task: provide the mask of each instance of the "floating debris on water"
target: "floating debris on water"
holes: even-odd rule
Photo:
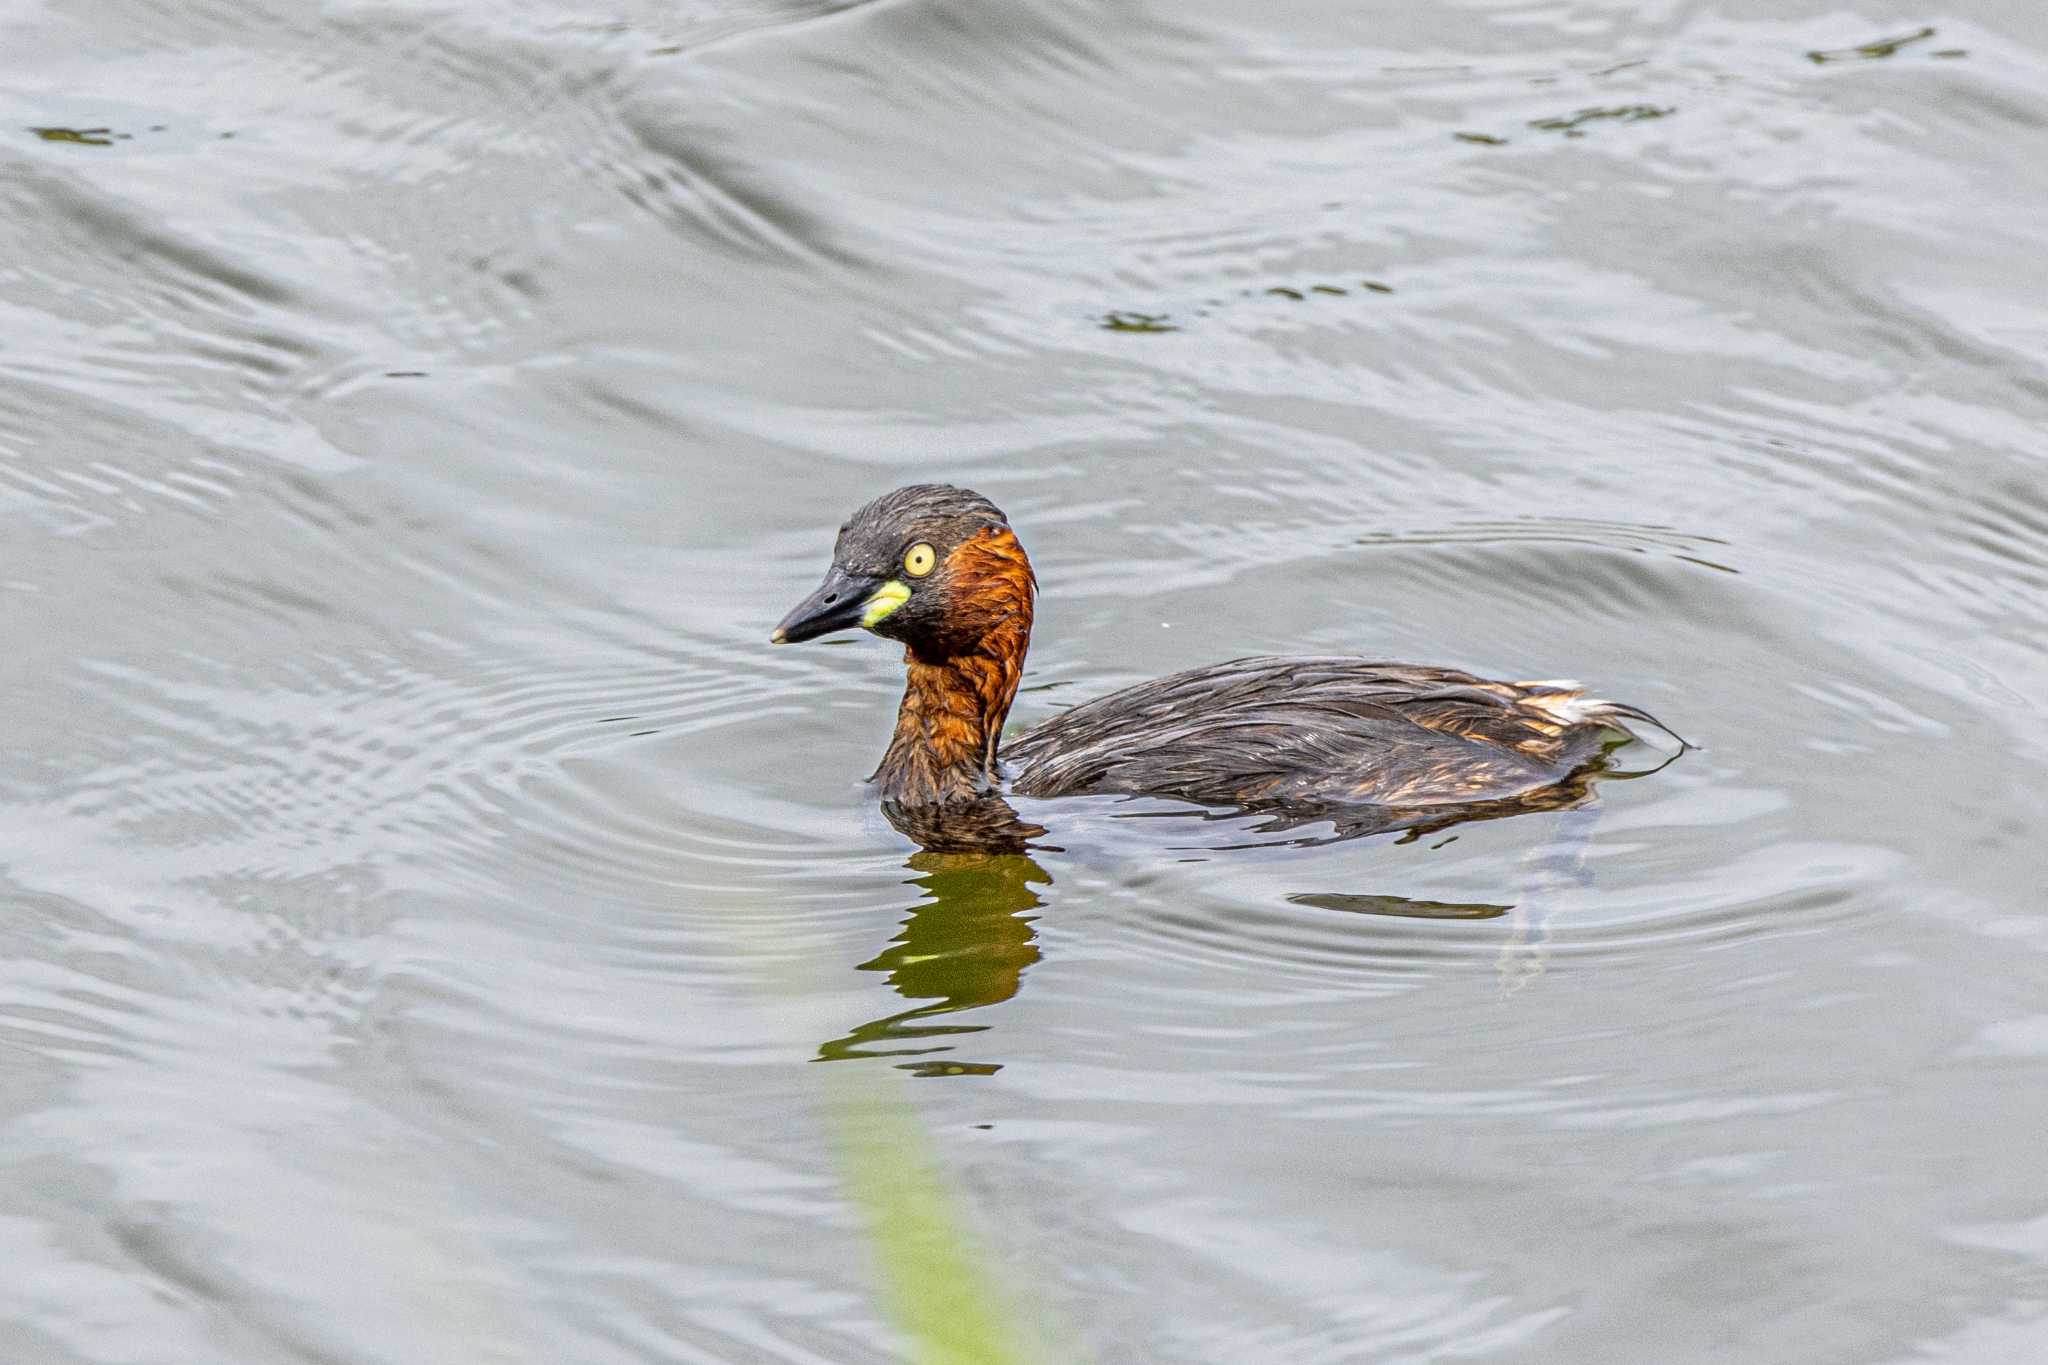
[[[1582,137],[1584,125],[1601,121],[1638,122],[1664,118],[1676,112],[1676,106],[1662,107],[1646,104],[1627,105],[1584,108],[1569,116],[1560,116],[1529,121],[1528,126],[1537,130],[1561,132],[1568,137]]]
[[[898,1069],[922,1079],[956,1076],[986,1076],[995,1074],[1002,1069],[1001,1064],[945,1061],[922,1062],[898,1064]]]
[[[115,133],[107,127],[83,128],[52,127],[32,127],[28,130],[44,141],[96,146],[110,146],[117,138],[126,139],[129,135]]]
[[[1453,132],[1454,138],[1461,141],[1480,145],[1495,146],[1507,145],[1508,139],[1485,133],[1463,131]]]
[[[1903,35],[1873,40],[1853,47],[1824,50],[1810,50],[1804,55],[1816,64],[1882,59],[1891,57],[1906,46],[1926,40],[1936,35],[1936,28],[1929,26]]]
[[[1334,911],[1391,916],[1401,918],[1466,920],[1496,918],[1514,909],[1513,905],[1428,901],[1397,896],[1341,893],[1296,893],[1285,896],[1289,904]]]
[[[1315,295],[1330,297],[1345,297],[1353,293],[1351,289],[1327,283],[1316,283],[1303,286],[1275,286],[1259,291],[1267,296],[1284,298],[1294,301],[1304,301]],[[1394,292],[1393,287],[1377,280],[1361,280],[1357,287],[1373,293],[1390,294]]]
[[[1181,331],[1187,324],[1185,318],[1200,319],[1231,303],[1228,298],[1211,298],[1184,314],[1138,312],[1133,310],[1115,310],[1100,316],[1096,321],[1103,330],[1139,333],[1160,333]],[[1310,301],[1317,298],[1348,298],[1361,291],[1385,295],[1394,293],[1394,287],[1379,280],[1365,279],[1353,286],[1322,282],[1247,288],[1236,291],[1239,299],[1277,298],[1295,302]]]
[[[1181,330],[1180,325],[1173,321],[1170,314],[1151,314],[1120,310],[1105,314],[1100,320],[1100,326],[1107,330],[1122,332],[1149,333],[1163,333]]]

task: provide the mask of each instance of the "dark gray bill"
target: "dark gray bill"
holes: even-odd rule
[[[786,615],[770,637],[775,644],[800,642],[860,625],[867,602],[881,583],[881,579],[853,574],[835,565],[818,588]]]

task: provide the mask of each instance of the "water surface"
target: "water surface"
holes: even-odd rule
[[[2048,658],[2048,322],[2048,25],[2022,0],[1835,6],[1474,0],[1442,5],[698,0],[681,5],[93,2],[0,18],[0,687],[0,1354],[12,1362],[877,1362],[896,1358],[820,1112],[828,1068],[907,1096],[979,1221],[999,1281],[1083,1357],[1108,1362],[2034,1361],[2048,1355],[2048,922],[2042,912]],[[765,633],[816,578],[843,515],[895,483],[938,478],[991,495],[1032,550],[1044,594],[1019,721],[1157,672],[1246,653],[1355,651],[1523,677],[1576,676],[1663,715],[1703,749],[1582,809],[1299,849],[1150,803],[1026,803],[1050,847],[992,860],[917,852],[863,797],[898,684],[891,649],[867,639],[770,651]]]

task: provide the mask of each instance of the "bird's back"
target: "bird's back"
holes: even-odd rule
[[[1209,805],[1254,807],[1449,806],[1504,800],[1559,783],[1596,758],[1633,710],[1590,698],[1573,682],[1493,682],[1457,670],[1341,657],[1247,657],[1161,677],[1089,702],[1047,720],[1003,747],[1013,766],[1012,791],[1029,798],[1114,792],[1171,797]]]

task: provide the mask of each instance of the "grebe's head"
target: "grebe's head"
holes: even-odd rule
[[[907,644],[915,655],[934,659],[969,654],[998,626],[1020,627],[1028,637],[1033,580],[1029,563],[1001,511],[978,493],[948,485],[923,484],[899,488],[865,505],[840,528],[831,566],[822,584],[783,619],[770,638],[774,644],[798,642],[857,626]]]

